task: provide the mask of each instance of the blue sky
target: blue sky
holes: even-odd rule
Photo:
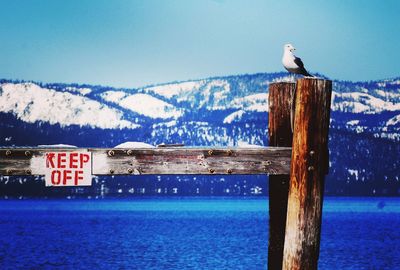
[[[72,82],[98,84],[120,87],[135,87],[178,80],[197,79],[213,76],[282,71],[281,59],[283,43],[290,42],[297,48],[297,53],[311,72],[319,72],[333,79],[352,80],[369,80],[400,76],[400,1],[393,0],[377,1],[356,0],[342,1],[321,1],[195,0],[144,0],[140,1],[116,0],[111,1],[95,0],[0,0],[0,78],[32,80],[47,82]]]

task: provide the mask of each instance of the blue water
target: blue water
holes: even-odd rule
[[[0,269],[266,269],[268,249],[268,199],[217,199],[213,198],[189,199],[152,199],[83,201],[69,200],[0,201]],[[400,198],[326,198],[324,206],[319,269],[400,269]]]

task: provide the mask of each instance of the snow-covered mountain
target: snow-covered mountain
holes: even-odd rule
[[[182,115],[182,111],[176,108],[172,105],[148,94],[141,93],[129,94],[125,92],[119,91],[108,91],[101,94],[101,97],[106,101],[111,102],[131,111],[141,115],[156,119],[158,118],[165,119],[174,118],[178,118]]]
[[[58,124],[63,127],[74,125],[106,129],[133,129],[140,128],[143,123],[150,124],[156,127],[171,126],[171,120],[177,120],[181,122],[214,122],[218,119],[221,125],[235,125],[235,123],[246,123],[246,119],[252,118],[259,113],[264,113],[268,111],[268,86],[271,82],[289,80],[285,73],[272,73],[212,78],[182,82],[177,82],[134,89],[115,89],[108,87],[53,84],[21,83],[3,80],[0,86],[0,112],[14,115],[18,119],[28,123],[43,122],[51,124]],[[361,133],[366,132],[378,137],[400,140],[400,78],[368,82],[352,82],[334,81],[334,90],[332,96],[332,125]],[[179,129],[179,122],[174,128]]]
[[[58,91],[40,87],[33,83],[3,83],[0,89],[0,111],[6,113],[10,113],[14,115],[19,119],[28,123],[43,122],[47,122],[50,124],[60,124],[62,127],[71,125],[90,126],[97,128],[109,129],[138,128],[138,125],[122,119],[123,113],[117,109],[108,106],[96,101],[81,95],[90,92],[83,89],[77,89],[77,95],[66,91]]]

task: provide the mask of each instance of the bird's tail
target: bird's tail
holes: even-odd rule
[[[312,75],[311,75],[303,66],[298,73],[299,73],[304,76],[309,77],[316,77]]]
[[[307,77],[311,77],[315,78],[315,76],[311,74],[307,71],[306,71],[304,75]]]

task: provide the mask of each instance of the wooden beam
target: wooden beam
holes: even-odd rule
[[[91,149],[73,148],[64,149],[54,148],[18,148],[0,149],[0,175],[43,175],[45,172],[45,156],[47,152],[89,151],[92,155],[92,174],[97,175],[118,175],[141,174],[259,174],[289,174],[290,170],[290,164],[291,148],[275,147],[245,148],[232,148],[210,147],[204,148],[176,147],[164,147],[160,148],[126,149],[115,149],[95,148]]]
[[[309,270],[317,269],[318,264],[320,241],[322,206],[323,200],[324,178],[327,171],[328,158],[328,136],[332,82],[328,80],[305,78],[297,80],[293,146],[291,166],[288,205],[284,252],[284,262],[283,269],[290,270],[296,269]]]
[[[268,269],[282,269],[284,243],[287,209],[289,182],[289,175],[271,175],[269,178],[269,234],[268,257]],[[291,125],[292,105],[296,86],[295,83],[282,82],[278,83],[274,83],[269,86],[269,122],[268,126],[269,142],[269,146],[282,147],[291,147],[293,138]]]

